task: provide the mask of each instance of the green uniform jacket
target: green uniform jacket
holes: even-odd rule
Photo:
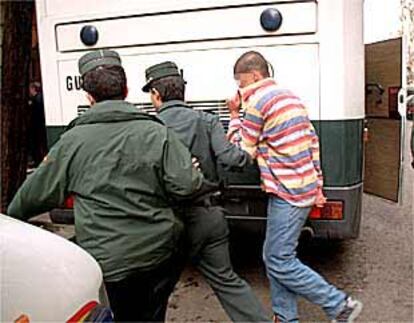
[[[47,158],[33,174],[29,176],[17,193],[8,209],[8,215],[24,219],[62,205],[67,194],[74,194],[75,229],[78,244],[90,253],[100,263],[106,281],[114,281],[124,278],[130,271],[150,269],[169,257],[175,251],[177,239],[182,227],[170,207],[171,199],[187,196],[200,188],[203,176],[192,167],[191,155],[173,132],[169,130],[156,118],[139,112],[134,106],[124,101],[106,101],[97,104],[83,115],[73,121],[59,141],[51,150]]]
[[[226,138],[224,129],[217,115],[194,110],[183,101],[175,100],[164,103],[160,108],[159,113],[159,117],[166,125],[174,130],[180,139],[188,148],[193,156],[197,157],[200,163],[201,169],[206,179],[212,182],[216,182],[219,180],[218,171],[218,167],[222,167],[227,170],[236,170],[241,169],[252,162],[248,154],[229,142]]]

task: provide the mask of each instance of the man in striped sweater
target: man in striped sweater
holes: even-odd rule
[[[318,274],[300,262],[296,255],[296,249],[301,230],[313,205],[322,207],[326,200],[323,193],[323,180],[319,157],[319,145],[318,138],[308,116],[306,109],[300,99],[290,91],[282,88],[269,76],[268,61],[258,52],[251,51],[242,55],[234,65],[234,77],[239,85],[239,92],[233,99],[228,101],[231,118],[228,133],[229,140],[237,144],[257,160],[260,169],[262,189],[269,194],[266,237],[264,245],[264,260],[271,289],[272,306],[276,322],[298,322],[297,297],[299,295],[318,305],[322,306],[329,318],[337,322],[352,322],[359,314],[362,308],[361,302],[353,299],[327,282]],[[241,107],[244,111],[243,122],[239,117]]]

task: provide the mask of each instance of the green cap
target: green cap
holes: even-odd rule
[[[120,57],[118,53],[114,51],[110,50],[97,50],[88,53],[84,55],[79,59],[78,64],[79,72],[82,76],[86,73],[100,66],[111,65],[122,66]]]
[[[181,75],[176,64],[170,61],[166,61],[152,66],[148,68],[145,70],[146,84],[142,87],[142,91],[147,92],[149,92],[151,82],[168,76],[181,76]]]

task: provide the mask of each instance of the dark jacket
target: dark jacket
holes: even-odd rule
[[[123,101],[106,101],[97,104],[69,125],[69,129],[54,146],[45,160],[39,167],[24,183],[14,198],[8,210],[9,215],[24,219],[62,205],[67,194],[74,194],[75,198],[74,211],[77,242],[99,262],[103,270],[105,279],[109,281],[122,279],[130,272],[137,269],[147,270],[154,267],[171,256],[174,251],[181,226],[170,207],[170,201],[175,198],[189,195],[200,187],[203,176],[192,167],[191,155],[174,133],[166,128],[158,119],[139,112],[133,105]]]
[[[200,163],[201,169],[206,179],[213,182],[219,181],[218,168],[222,167],[227,170],[234,170],[241,169],[252,162],[248,154],[229,142],[226,138],[225,131],[217,115],[194,110],[183,101],[173,100],[163,104],[160,108],[159,113],[159,117],[167,126],[175,131],[180,139],[188,148],[193,156],[197,157]]]

